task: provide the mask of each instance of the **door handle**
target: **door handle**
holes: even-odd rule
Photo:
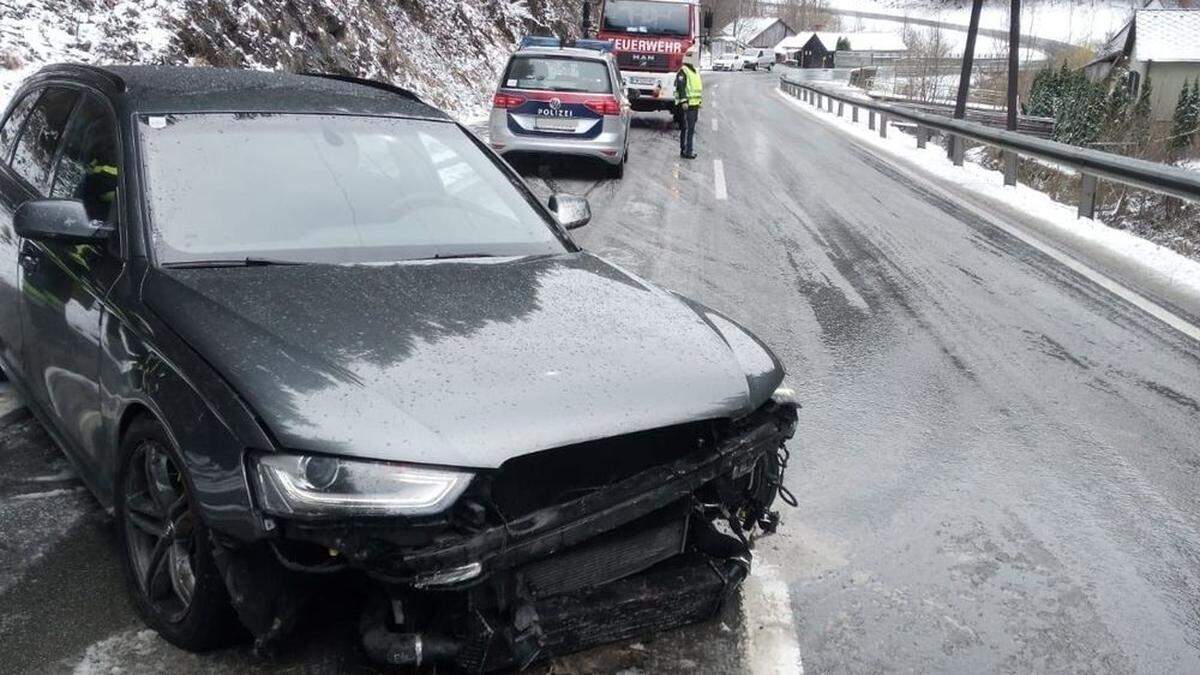
[[[34,253],[29,251],[22,251],[19,255],[19,265],[27,272],[33,272],[38,268],[40,260],[40,255]]]

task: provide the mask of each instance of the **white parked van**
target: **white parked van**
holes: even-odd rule
[[[741,57],[743,69],[752,70],[763,70],[770,71],[775,63],[775,55],[773,50],[768,48],[763,48],[749,47],[742,53]]]

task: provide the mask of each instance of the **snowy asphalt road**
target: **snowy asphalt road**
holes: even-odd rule
[[[788,482],[801,507],[785,510],[780,534],[760,542],[757,577],[769,566],[787,590],[790,617],[757,585],[717,621],[643,642],[606,648],[559,662],[554,671],[775,672],[758,627],[786,620],[809,672],[968,671],[1199,672],[1200,648],[1200,346],[937,193],[916,170],[881,159],[840,132],[801,114],[773,93],[775,78],[764,73],[709,74],[695,161],[679,160],[675,136],[653,115],[640,120],[626,179],[606,182],[590,169],[532,168],[535,190],[566,190],[590,196],[596,218],[576,236],[585,247],[665,286],[696,298],[742,321],[778,351],[806,405]],[[182,655],[140,628],[121,591],[111,526],[73,481],[39,429],[29,421],[0,432],[0,671],[103,669],[209,672],[229,669],[367,671],[354,650],[352,618],[335,608],[310,622],[279,661],[260,662],[241,649],[201,657]]]

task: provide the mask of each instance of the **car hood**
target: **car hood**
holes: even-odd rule
[[[577,253],[546,257],[347,266],[322,265],[151,270],[142,290],[145,303],[233,385],[283,447],[391,460],[483,468],[496,467],[512,456],[588,440],[699,419],[741,416],[763,404],[783,377],[779,363],[764,346],[733,322],[705,308],[658,289],[591,255]]]

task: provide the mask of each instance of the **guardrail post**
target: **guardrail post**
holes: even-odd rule
[[[852,105],[852,122],[856,124],[859,120],[859,107]]]
[[[827,107],[828,111],[832,113],[833,111],[833,104],[834,102],[832,98],[828,97],[827,98]]]
[[[956,134],[952,134],[949,139],[950,141],[950,156],[955,166],[963,166],[965,154],[965,143],[963,138]]]
[[[1078,217],[1091,219],[1094,218],[1095,206],[1095,200],[1097,188],[1097,180],[1096,176],[1088,174],[1082,174],[1081,189],[1078,210]]]
[[[809,91],[806,89],[802,89],[802,100],[807,103],[809,96]]]
[[[1010,151],[1003,151],[1004,161],[1004,184],[1008,186],[1014,186],[1017,184],[1018,172],[1018,157],[1017,153]]]
[[[881,138],[887,138],[888,122],[888,117],[886,113],[880,113],[880,119],[879,134]]]
[[[928,129],[922,125],[918,125],[916,131],[917,147],[921,149],[926,148],[929,135]]]
[[[837,116],[842,118],[844,110],[844,105],[842,101],[838,101],[837,112]]]
[[[868,114],[868,126],[870,130],[875,130],[876,126],[876,114],[874,110],[870,110]]]

